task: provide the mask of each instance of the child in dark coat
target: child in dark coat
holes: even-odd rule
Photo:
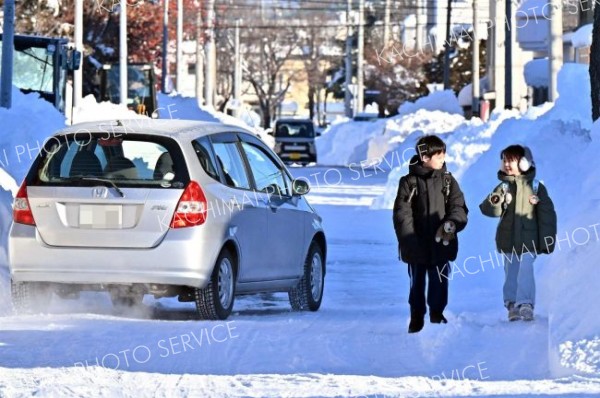
[[[448,323],[443,314],[448,298],[448,276],[450,267],[449,262],[456,259],[459,245],[455,234],[464,229],[467,223],[467,209],[463,194],[457,182],[450,173],[446,171],[445,161],[446,145],[438,136],[424,136],[417,143],[416,148],[417,154],[411,160],[408,175],[401,177],[393,211],[393,222],[398,241],[401,260],[407,263],[410,280],[410,291],[409,300],[411,316],[408,333],[417,333],[423,328],[427,302],[430,312],[430,322],[435,323]],[[426,279],[428,279],[427,299],[425,293]]]

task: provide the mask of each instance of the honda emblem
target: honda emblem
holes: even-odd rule
[[[99,187],[94,187],[92,190],[92,197],[98,199],[103,199],[108,197],[108,188],[106,187],[101,186]]]

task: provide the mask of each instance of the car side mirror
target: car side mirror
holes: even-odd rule
[[[306,194],[310,191],[310,187],[307,181],[298,179],[297,179],[293,181],[292,186],[292,190],[294,195],[301,196]]]
[[[316,137],[320,137],[321,136],[321,132],[317,131],[316,133]]]

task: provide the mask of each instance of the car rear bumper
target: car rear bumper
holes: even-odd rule
[[[204,288],[209,280],[222,242],[216,242],[204,232],[202,226],[169,231],[163,241],[157,247],[145,249],[60,247],[49,246],[42,241],[35,227],[21,224],[12,224],[9,239],[9,263],[12,279],[17,282],[48,282],[74,284],[124,284],[147,283],[187,286]]]

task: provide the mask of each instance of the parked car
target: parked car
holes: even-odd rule
[[[304,166],[312,162],[317,162],[317,154],[315,142],[315,138],[321,133],[315,133],[314,125],[312,121],[308,119],[280,119],[276,121],[274,130],[271,134],[275,137],[275,144],[274,149],[281,159],[288,164],[299,163]]]
[[[13,221],[9,237],[9,258],[13,304],[18,312],[43,311],[53,293],[63,298],[77,297],[80,291],[108,291],[115,305],[130,305],[141,302],[145,293],[157,297],[177,297],[180,302],[195,302],[199,317],[206,319],[225,319],[231,314],[236,294],[279,291],[288,292],[292,309],[317,311],[320,307],[323,294],[327,247],[320,217],[303,196],[310,190],[306,181],[294,180],[279,158],[255,135],[240,128],[217,123],[170,120],[140,120],[82,124],[66,128],[47,140],[22,184],[14,201]]]

